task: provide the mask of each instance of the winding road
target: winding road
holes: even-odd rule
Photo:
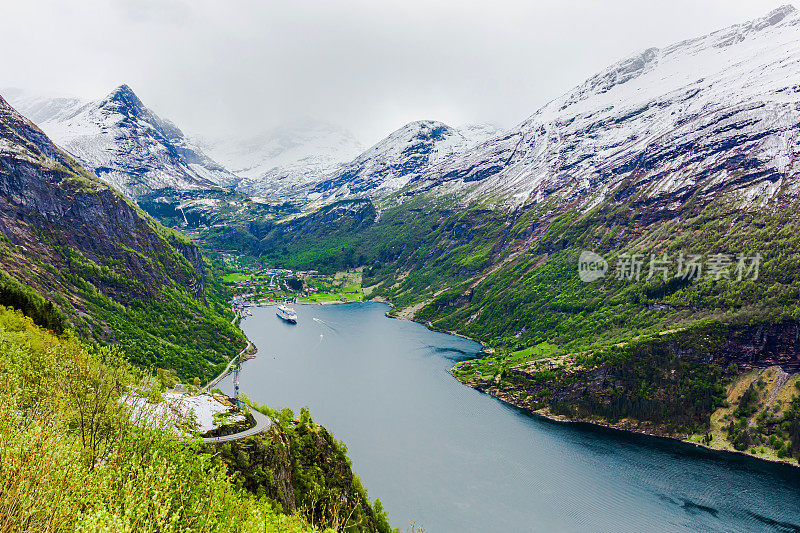
[[[258,434],[269,429],[272,423],[269,418],[251,407],[250,412],[255,420],[256,424],[255,426],[245,431],[229,435],[218,437],[211,437],[202,439],[204,443],[220,443],[236,441]],[[247,338],[247,346],[234,357],[228,364],[221,374],[216,377],[203,387],[202,392],[207,392],[231,372],[232,367],[242,355],[250,349],[253,345],[251,341]],[[234,323],[239,314],[237,311],[231,323]]]
[[[202,388],[202,392],[207,392],[214,386],[218,383],[231,372],[231,368],[242,355],[248,350],[252,347],[252,343],[248,340],[247,346],[235,357],[231,360],[221,374],[220,374],[212,380]]]
[[[253,345],[248,338],[246,347],[235,356],[227,365],[223,372],[213,379],[208,383],[200,390],[203,392],[207,392],[214,386],[218,383],[231,372],[231,369],[235,362],[246,352],[250,349]],[[237,311],[234,317],[231,322],[233,324],[239,315]]]
[[[202,438],[203,442],[208,444],[229,442],[243,439],[263,432],[270,428],[272,423],[269,417],[252,408],[249,410],[256,422],[255,426],[245,431],[229,435],[217,437]]]

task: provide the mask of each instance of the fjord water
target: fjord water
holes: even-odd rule
[[[257,358],[246,363],[240,378],[241,390],[256,401],[275,408],[308,406],[315,420],[329,428],[347,447],[355,469],[373,498],[381,498],[393,526],[407,530],[411,522],[424,526],[426,533],[480,531],[514,532],[601,531],[615,532],[680,531],[800,531],[800,470],[734,455],[702,450],[669,440],[635,435],[583,425],[554,423],[527,414],[458,383],[447,371],[457,361],[474,356],[481,346],[469,340],[431,331],[416,323],[386,318],[384,304],[298,305],[299,324],[291,326],[277,319],[274,308],[256,308],[241,326],[258,348]],[[229,377],[222,384],[223,391],[232,388]]]

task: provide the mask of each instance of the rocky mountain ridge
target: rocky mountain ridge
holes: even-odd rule
[[[134,198],[161,189],[191,190],[234,185],[238,178],[206,155],[173,123],[160,117],[147,108],[129,86],[121,85],[103,99],[88,102],[72,98],[41,98],[17,92],[13,93],[23,115],[31,119],[59,145],[85,167],[129,197]]]
[[[553,197],[563,206],[577,201],[587,211],[621,187],[625,190],[614,194],[641,194],[643,202],[657,203],[665,210],[674,209],[691,194],[713,195],[723,189],[745,205],[761,205],[783,194],[794,196],[799,192],[797,184],[787,178],[797,171],[798,129],[800,118],[800,16],[793,6],[783,6],[758,19],[659,49],[651,48],[616,63],[545,106],[514,129],[434,167],[414,179],[412,191],[462,192],[468,199],[491,200],[496,205],[511,206],[540,203]]]
[[[86,170],[68,154],[59,149],[38,127],[18,113],[0,96],[0,276],[12,278],[55,304],[70,320],[80,335],[105,342],[118,342],[131,348],[130,358],[144,364],[158,364],[185,372],[209,373],[237,345],[238,334],[216,305],[209,305],[204,261],[196,245],[178,233],[163,227],[139,209],[133,202]],[[194,329],[195,343],[179,346],[167,340],[170,335]],[[210,331],[220,340],[218,353],[201,339]]]
[[[468,124],[456,129],[438,121],[421,120],[406,124],[365,150],[348,131],[334,125],[318,121],[301,121],[249,139],[232,139],[225,142],[204,142],[207,150],[243,178],[237,186],[237,191],[274,201],[290,200],[314,208],[339,200],[359,198],[380,198],[403,188],[410,180],[436,165],[498,133],[499,129],[491,124]]]
[[[474,124],[458,129],[438,121],[422,120],[406,124],[324,178],[308,188],[308,198],[314,203],[329,203],[336,200],[359,198],[382,198],[404,188],[407,184],[423,175],[431,169],[454,159],[457,154],[467,151],[498,131],[496,127],[486,124]]]

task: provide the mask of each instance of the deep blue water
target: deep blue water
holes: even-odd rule
[[[628,434],[581,424],[561,424],[534,417],[460,384],[447,373],[455,362],[473,356],[481,346],[469,340],[431,331],[416,323],[386,318],[383,303],[320,306],[298,305],[299,324],[292,326],[277,319],[272,308],[258,308],[242,323],[245,332],[258,348],[258,357],[245,363],[240,380],[242,391],[256,401],[276,408],[309,406],[313,417],[347,445],[353,466],[373,498],[381,498],[393,525],[406,530],[411,522],[424,526],[426,532],[525,532],[776,531],[800,532],[800,469],[702,449],[669,440]],[[223,390],[230,391],[229,377],[222,384]]]

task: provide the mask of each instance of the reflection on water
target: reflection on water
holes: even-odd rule
[[[612,532],[687,531],[800,531],[800,470],[734,455],[713,452],[669,440],[625,433],[583,424],[561,424],[533,416],[458,383],[447,371],[456,362],[473,356],[481,347],[470,340],[430,331],[418,324],[385,318],[386,305],[369,304],[298,306],[299,323],[294,326],[278,320],[270,308],[255,309],[242,327],[259,349],[257,358],[246,363],[240,380],[243,391],[256,401],[275,407],[309,407],[314,418],[346,443],[356,471],[373,497],[382,499],[393,525],[406,529],[411,521],[424,525],[427,533],[477,531],[607,531]],[[230,389],[229,378],[221,386]]]

